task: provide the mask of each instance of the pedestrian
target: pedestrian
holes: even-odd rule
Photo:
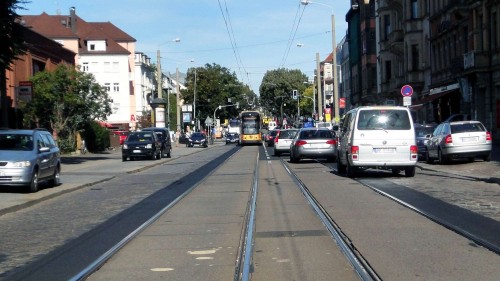
[[[175,136],[176,147],[178,147],[179,143],[180,135],[180,130],[177,130]]]

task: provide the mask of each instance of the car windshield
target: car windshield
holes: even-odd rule
[[[411,129],[411,124],[409,118],[409,116],[405,110],[397,110],[375,109],[373,110],[362,110],[359,115],[358,126],[358,130],[375,130],[379,129],[394,130],[407,130]]]
[[[284,139],[292,139],[295,135],[297,131],[298,130],[283,130],[285,131],[281,131],[279,135],[279,138]]]
[[[193,138],[204,138],[204,135],[201,133],[194,133],[190,136]]]
[[[326,139],[333,138],[332,133],[328,130],[305,130],[300,133],[300,139]]]
[[[152,133],[148,132],[149,133],[136,133],[129,135],[128,140],[130,142],[141,142],[150,141],[154,138],[153,137]]]
[[[480,123],[464,123],[462,124],[451,124],[451,130],[452,134],[456,133],[471,132],[480,132],[485,131],[485,130],[484,126]]]
[[[415,128],[416,136],[419,137],[425,137],[427,135],[432,134],[435,128],[436,127],[417,127]]]
[[[0,150],[8,150],[27,151],[31,151],[33,148],[33,138],[31,135],[13,134],[0,134]]]

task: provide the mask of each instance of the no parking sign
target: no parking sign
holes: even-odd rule
[[[405,97],[411,97],[413,93],[413,88],[409,85],[404,85],[401,89],[401,94]]]

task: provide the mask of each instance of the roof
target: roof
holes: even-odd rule
[[[125,42],[135,42],[137,40],[110,22],[88,22],[79,17],[73,12],[69,15],[49,15],[44,12],[39,15],[25,15],[21,17],[21,23],[39,33],[47,37],[54,39],[73,39],[79,41],[79,54],[130,54],[130,52],[119,44]],[[88,40],[104,40],[106,43],[106,51],[88,51],[87,44]]]

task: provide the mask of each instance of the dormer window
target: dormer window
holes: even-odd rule
[[[104,40],[90,40],[88,41],[87,42],[87,50],[90,51],[106,51],[106,41]]]

